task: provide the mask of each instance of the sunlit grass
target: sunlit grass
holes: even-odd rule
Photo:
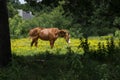
[[[77,47],[79,44],[79,39],[71,39],[71,43],[68,45],[65,41],[65,40],[61,38],[57,39],[54,45],[54,48],[52,49],[51,50],[49,41],[43,41],[39,39],[38,43],[38,47],[33,46],[33,47],[30,46],[31,40],[28,38],[24,38],[20,39],[13,39],[11,40],[11,44],[12,52],[18,55],[33,55],[42,53],[46,51],[49,51],[56,54],[58,53],[59,54],[60,53],[65,54],[67,50],[66,48],[69,46],[73,47],[72,48],[72,50],[77,51],[78,50]]]
[[[50,47],[49,41],[43,41],[39,39],[38,43],[38,47],[33,46],[33,47],[30,46],[31,40],[32,39],[27,38],[24,38],[20,39],[12,39],[11,42],[12,53],[15,53],[17,55],[25,55],[23,56],[27,55],[31,55],[40,54],[46,51],[53,52],[51,53],[58,54],[65,54],[67,51],[67,47],[70,46],[73,51],[81,54],[83,53],[83,50],[80,48],[79,50],[78,47],[80,44],[80,40],[78,39],[71,38],[70,41],[71,39],[71,43],[68,45],[63,38],[58,38],[55,43],[54,46],[54,47],[52,50]],[[105,45],[106,45],[106,41],[107,43],[106,39],[96,38],[89,38],[88,41],[90,45],[90,49],[98,49],[98,43],[100,42]]]

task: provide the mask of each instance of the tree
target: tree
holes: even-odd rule
[[[59,5],[59,1],[63,1],[61,0],[25,0],[27,3],[28,4],[33,7],[38,6],[39,6],[39,7],[43,5],[53,7],[57,7]]]
[[[10,41],[9,26],[8,17],[7,4],[6,5],[7,1],[5,0],[0,0],[0,66],[6,66],[11,60],[11,56],[12,58],[11,53],[11,48]]]
[[[15,14],[16,15],[18,13],[17,8],[16,10],[11,2],[8,2],[8,12],[9,18],[13,18]]]

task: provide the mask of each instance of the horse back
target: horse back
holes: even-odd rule
[[[58,28],[46,28],[42,30],[41,30],[39,34],[39,37],[43,40],[54,40],[58,37],[57,34],[59,30]]]
[[[35,27],[37,28],[34,28],[29,31],[29,35],[30,37],[37,36],[39,34],[39,30],[40,31],[44,28],[39,27]]]

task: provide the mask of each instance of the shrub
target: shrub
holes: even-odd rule
[[[72,50],[71,51],[71,47],[68,47],[67,50],[67,55],[66,53],[65,61],[67,61],[67,69],[69,69],[68,73],[70,73],[70,76],[69,77],[73,79],[71,80],[79,80],[81,76],[82,71],[81,71],[83,67],[83,65],[81,61],[81,55],[77,54]],[[72,74],[72,78],[71,76]]]
[[[89,53],[90,49],[89,50],[90,46],[89,47],[90,43],[88,42],[88,38],[82,39],[84,38],[80,38],[80,45],[77,47],[80,48],[80,47],[84,50],[84,54],[85,54]]]
[[[115,33],[115,37],[116,37],[120,38],[120,30],[116,30]]]
[[[21,27],[17,27],[20,25],[21,25],[22,21],[23,22],[21,17],[17,15],[13,16],[15,17],[9,19],[10,23],[10,32],[11,36],[16,36],[20,35]]]
[[[79,24],[74,24],[70,29],[70,33],[72,37],[76,38],[80,37],[83,37],[82,28],[81,30],[81,25]]]

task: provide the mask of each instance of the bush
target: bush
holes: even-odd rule
[[[120,38],[120,30],[116,30],[115,33],[115,37],[116,37]]]
[[[16,36],[20,35],[21,27],[19,27],[17,26],[21,25],[22,21],[23,22],[20,16],[16,15],[14,17],[9,19],[10,23],[10,32],[11,36]]]
[[[70,29],[70,33],[72,37],[76,38],[83,37],[82,28],[81,30],[81,25],[79,24],[73,24],[71,28]]]

